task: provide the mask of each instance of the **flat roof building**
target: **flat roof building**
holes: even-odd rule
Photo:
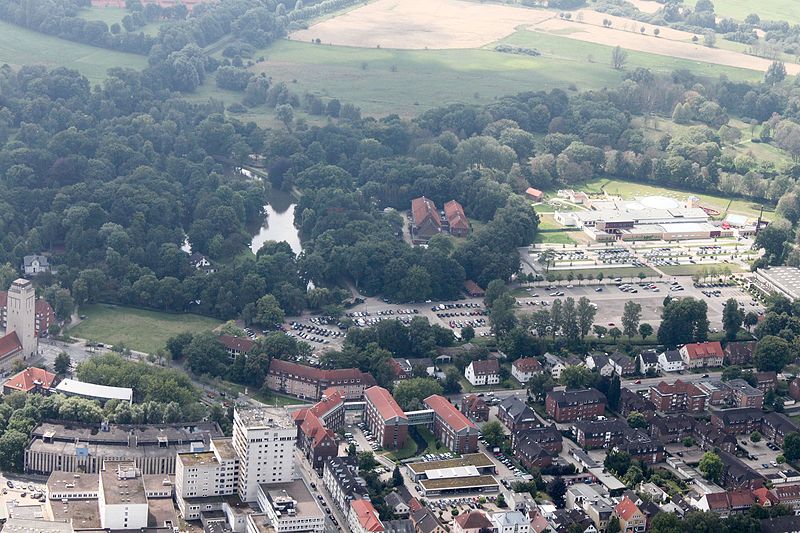
[[[793,301],[800,297],[800,269],[795,267],[783,266],[773,266],[766,268],[761,268],[757,269],[753,280],[756,287],[769,294],[774,293],[779,294]]]
[[[65,378],[56,386],[55,390],[68,396],[76,396],[99,401],[103,403],[111,399],[125,401],[132,404],[133,396],[133,390],[130,388],[108,386],[78,381],[73,379]]]

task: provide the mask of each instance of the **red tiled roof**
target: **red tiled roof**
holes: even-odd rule
[[[15,331],[0,338],[0,359],[11,356],[22,350],[22,345]]]
[[[533,196],[542,196],[543,192],[535,188],[531,187],[528,187],[525,192],[530,195]]]
[[[423,196],[412,200],[412,216],[414,225],[418,226],[424,222],[426,218],[430,218],[438,228],[441,226],[441,221],[435,205],[433,201]]]
[[[320,419],[314,414],[308,411],[300,428],[303,433],[312,441],[314,446],[318,446],[324,438],[329,437],[335,441],[335,433],[330,429],[326,428]]]
[[[759,505],[763,506],[769,504],[778,503],[778,498],[774,495],[765,487],[761,487],[753,491],[753,495]]]
[[[737,508],[750,507],[755,503],[755,499],[753,495],[750,491],[744,490],[733,490],[728,493],[731,508]]]
[[[478,408],[486,407],[486,404],[484,400],[476,395],[471,395],[467,396],[463,399],[463,403],[467,405],[468,409],[471,410]]]
[[[431,409],[451,428],[456,432],[466,429],[473,429],[477,430],[477,426],[467,418],[464,414],[459,411],[445,398],[439,395],[432,395],[424,399],[424,403]]]
[[[710,342],[686,344],[684,347],[690,359],[699,359],[711,357],[723,357],[724,353],[720,342]]]
[[[326,389],[323,393],[323,398],[308,410],[318,416],[323,416],[333,410],[344,402],[343,396],[339,390],[334,387]]]
[[[452,200],[444,204],[445,215],[449,222],[451,228],[456,227],[456,228],[469,229],[469,223],[467,218],[464,213],[463,208],[459,202]]]
[[[664,381],[659,382],[654,388],[658,390],[662,394],[666,395],[671,394],[686,394],[692,396],[702,395],[703,393],[693,383],[684,382],[680,380],[676,380],[672,385]]]
[[[28,367],[27,369],[9,378],[4,387],[26,392],[33,390],[38,384],[43,389],[50,389],[56,379],[57,375],[37,367]]]
[[[364,394],[366,401],[374,405],[377,409],[384,421],[389,419],[398,418],[407,420],[405,413],[397,403],[389,391],[379,386],[375,386],[365,390]]]
[[[476,375],[490,375],[499,374],[499,362],[495,359],[487,359],[489,360],[478,361],[474,361],[471,363],[473,370]]]
[[[706,499],[710,510],[714,510],[729,509],[729,503],[727,493],[722,492],[720,493],[714,493],[706,494]]]
[[[384,531],[384,527],[378,518],[377,512],[371,503],[367,500],[357,499],[349,503],[352,510],[355,514],[361,526],[365,531],[374,532]]]
[[[356,380],[359,382],[367,382],[369,374],[363,373],[359,370],[355,368],[330,370],[326,370],[277,359],[273,359],[269,368],[270,373],[285,373],[312,381],[324,381]]]
[[[226,348],[243,353],[249,353],[255,345],[255,342],[249,339],[241,337],[237,337],[230,335],[220,335],[218,339]]]
[[[775,487],[772,492],[779,500],[783,501],[790,500],[794,500],[800,498],[800,485],[796,484],[788,485]]]
[[[513,366],[520,371],[525,372],[536,372],[542,370],[542,366],[540,362],[535,358],[529,357],[531,358],[522,358],[517,360],[512,363]]]
[[[631,501],[626,495],[619,503],[615,508],[615,511],[618,516],[624,520],[630,520],[636,513],[640,513],[640,511],[633,501]]]
[[[485,292],[475,281],[471,280],[467,280],[464,282],[464,286],[467,291],[472,294],[482,294]]]
[[[495,527],[485,514],[481,511],[475,511],[459,515],[454,519],[462,529],[491,529]]]

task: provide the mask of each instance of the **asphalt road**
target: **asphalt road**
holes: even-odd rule
[[[296,468],[303,478],[311,490],[313,496],[319,501],[318,495],[322,495],[328,507],[332,512],[332,516],[326,513],[325,528],[325,533],[337,533],[340,531],[347,533],[351,533],[347,521],[335,504],[333,499],[324,485],[321,477],[316,474],[300,451],[301,450],[295,449],[295,462]],[[339,524],[338,528],[331,520],[331,516],[335,517]],[[316,485],[316,489],[312,488],[311,482]]]

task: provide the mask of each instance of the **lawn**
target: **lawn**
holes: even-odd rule
[[[534,243],[545,244],[561,244],[572,245],[577,243],[569,234],[579,234],[580,232],[573,231],[571,232],[546,230],[544,231],[540,231],[535,235]]]
[[[571,272],[575,275],[579,273],[583,274],[585,279],[590,274],[596,278],[599,273],[602,273],[605,279],[617,277],[626,278],[637,278],[640,272],[644,273],[647,277],[657,277],[658,275],[655,271],[648,267],[629,267],[609,266],[608,268],[600,267],[582,269],[576,267],[569,270],[551,270],[550,273],[562,276],[561,281],[566,281],[568,273]],[[577,284],[577,281],[572,282]]]
[[[792,0],[771,0],[764,2],[759,2],[755,3],[751,0],[714,0],[715,11],[718,16],[730,17],[742,21],[751,13],[755,13],[759,15],[761,19],[778,20],[784,20],[792,24],[800,23],[800,13],[796,2]],[[689,5],[694,6],[694,2],[685,2]]]
[[[15,25],[0,21],[0,63],[6,63],[14,67],[37,64],[53,67],[65,66],[79,71],[93,83],[97,83],[106,78],[106,73],[109,68],[123,66],[140,70],[147,66],[147,58],[139,55],[118,52],[69,41],[29,30]]]
[[[424,450],[418,451],[418,455],[431,454],[439,454],[451,451],[446,446],[442,445],[438,447],[436,445],[436,440],[432,432],[427,428],[420,426],[414,426],[410,428],[411,434],[415,432],[420,439],[426,443],[426,447]],[[414,440],[413,438],[408,440]]]
[[[743,199],[732,199],[710,194],[700,193],[619,180],[600,178],[586,183],[576,188],[591,193],[600,193],[604,191],[610,194],[620,196],[627,200],[640,196],[656,195],[670,197],[684,202],[690,195],[699,197],[703,206],[719,210],[722,214],[731,213],[743,214],[753,218],[758,217],[761,204]],[[772,218],[773,207],[764,205],[764,219],[768,220]]]
[[[78,11],[78,17],[88,21],[101,21],[106,23],[109,27],[116,22],[122,25],[122,19],[130,13],[126,9],[117,7],[108,7],[92,6]],[[161,24],[155,23],[153,24],[146,24],[143,28],[139,28],[133,33],[143,33],[147,35],[157,35]]]
[[[152,353],[165,346],[167,339],[182,332],[197,332],[211,330],[222,323],[218,320],[197,315],[187,314],[172,314],[105,304],[82,305],[79,312],[88,317],[77,325],[69,329],[67,333],[71,336],[105,343],[113,345],[121,343],[134,350]]]
[[[408,459],[417,455],[418,448],[416,442],[414,438],[408,438],[405,443],[403,447],[395,451],[387,453],[387,457],[395,462],[399,462],[403,460]]]
[[[731,273],[743,272],[744,271],[739,265],[731,263],[718,263],[716,264],[695,264],[672,266],[663,266],[658,268],[666,274],[676,276],[683,276],[692,275],[696,273],[701,273],[704,269],[708,271],[711,269],[715,269],[720,273],[725,267],[729,268]]]

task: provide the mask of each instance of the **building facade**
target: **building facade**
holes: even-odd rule
[[[424,399],[424,404],[430,409],[434,411],[434,419],[433,430],[435,437],[451,450],[456,453],[472,453],[478,450],[478,439],[480,432],[477,426],[459,411],[445,398],[439,395],[433,395]]]

